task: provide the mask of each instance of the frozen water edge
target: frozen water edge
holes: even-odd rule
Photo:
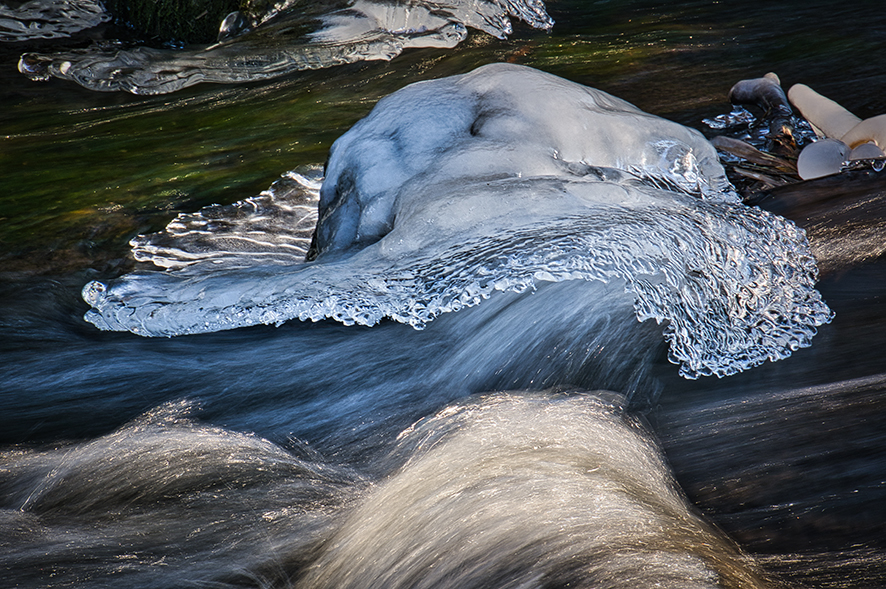
[[[383,251],[381,242],[344,259],[291,266],[269,264],[209,269],[196,265],[161,273],[131,274],[107,289],[98,282],[86,286],[83,296],[95,307],[86,318],[102,329],[129,330],[142,335],[169,336],[221,330],[256,324],[280,324],[290,319],[317,320],[332,318],[347,324],[373,325],[385,317],[420,328],[440,314],[479,304],[496,291],[524,291],[543,281],[623,279],[636,299],[635,308],[639,320],[652,319],[669,324],[664,333],[671,346],[671,358],[687,377],[708,374],[728,375],[766,360],[777,360],[810,343],[816,327],[829,319],[829,312],[813,287],[816,267],[807,251],[787,247],[803,233],[787,221],[762,211],[728,203],[706,203],[691,197],[644,187],[645,205],[590,207],[584,213],[558,216],[488,235],[476,235],[466,240],[456,234],[440,243],[440,227],[428,227],[429,243],[438,247],[423,255],[424,244],[416,244],[415,256]],[[551,200],[577,201],[576,194],[600,193],[599,181],[570,182],[547,178],[514,183],[501,181],[496,188],[512,194],[521,189],[534,196],[547,192]],[[746,242],[761,235],[769,236],[758,251],[745,251]]]
[[[199,266],[207,272],[222,268],[241,267],[274,263],[291,266],[303,263],[309,248],[313,231],[317,221],[317,208],[322,171],[318,166],[287,172],[267,190],[258,195],[228,206],[213,205],[195,213],[180,213],[163,231],[149,235],[140,235],[131,241],[132,253],[136,261],[150,263],[166,269],[178,269],[190,266]]]
[[[809,344],[818,326],[830,321],[831,313],[815,289],[817,270],[803,231],[785,219],[736,202],[705,139],[683,127],[646,114],[617,99],[526,68],[499,65],[467,75],[413,86],[380,103],[374,112],[335,144],[320,195],[316,262],[260,263],[254,257],[205,255],[202,263],[174,265],[158,254],[159,263],[172,270],[128,275],[109,286],[94,282],[84,288],[84,298],[94,307],[86,319],[103,329],[126,330],[149,336],[173,336],[264,324],[332,318],[346,324],[374,325],[385,317],[420,328],[441,314],[474,306],[498,291],[522,292],[543,282],[624,280],[638,318],[665,324],[664,335],[670,346],[670,358],[686,377],[729,375],[768,360],[778,360]],[[591,130],[580,135],[556,127],[557,121],[539,121],[530,88],[542,86],[578,111],[551,110],[562,125],[582,119]],[[389,125],[399,129],[401,145],[384,144],[394,140]],[[520,89],[523,104],[502,89]],[[484,114],[480,131],[472,108]],[[598,145],[600,136],[610,137],[605,150]],[[393,160],[391,153],[401,153],[406,162]],[[491,103],[503,106],[490,116]],[[443,119],[435,108],[450,109]]]
[[[388,0],[331,0],[317,3],[282,3],[244,32],[230,38],[220,31],[220,42],[211,46],[178,50],[165,50],[142,47],[126,49],[96,45],[84,50],[72,50],[48,54],[26,53],[19,59],[18,70],[34,81],[44,81],[52,77],[69,80],[95,91],[124,91],[141,95],[168,94],[202,82],[238,83],[271,79],[298,71],[324,68],[367,60],[391,60],[407,48],[435,47],[452,48],[465,39],[469,28],[481,30],[501,39],[512,33],[511,18],[516,18],[535,28],[549,30],[554,24],[541,0],[448,0],[431,2],[415,1],[404,3]]]
[[[0,42],[18,42],[42,39],[64,38],[83,30],[91,28],[110,20],[101,3],[94,0],[80,0],[73,2],[66,0],[31,0],[14,7],[4,4],[0,5]]]

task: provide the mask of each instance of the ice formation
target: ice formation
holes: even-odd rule
[[[809,345],[817,327],[830,320],[831,313],[814,287],[818,272],[803,231],[781,217],[741,204],[729,186],[712,146],[697,132],[649,114],[609,95],[521,65],[493,64],[460,76],[414,84],[380,101],[372,113],[334,143],[319,197],[318,219],[309,263],[259,262],[236,251],[223,255],[197,253],[190,263],[170,263],[169,248],[157,260],[168,271],[132,273],[108,285],[94,281],[84,288],[84,297],[93,307],[86,318],[102,329],[170,336],[289,321],[333,318],[347,324],[373,325],[385,317],[421,328],[440,314],[479,304],[496,291],[524,291],[546,281],[584,280],[623,284],[639,320],[662,322],[672,361],[680,365],[683,376],[728,375]],[[167,239],[145,238],[137,244],[143,260],[152,260],[149,245]],[[307,179],[297,199],[310,198]]]
[[[177,51],[138,47],[131,49],[96,47],[51,54],[26,53],[19,60],[19,70],[31,79],[44,80],[53,77],[71,80],[89,89],[103,91],[126,91],[136,94],[159,94],[171,92],[202,82],[235,83],[269,79],[300,70],[315,69],[367,60],[390,60],[407,48],[422,47],[454,47],[467,36],[467,27],[482,30],[501,39],[512,32],[510,17],[517,18],[536,28],[549,29],[554,25],[541,0],[445,0],[441,1],[357,0],[338,1],[303,4],[292,3],[285,10],[274,9],[269,18],[251,27],[246,18],[233,14],[222,23],[218,44],[209,47]]]
[[[50,39],[67,37],[74,33],[96,26],[101,23],[110,20],[101,3],[93,0],[81,0],[74,2],[67,0],[31,0],[16,7],[0,3],[0,42],[18,42],[39,39]]]

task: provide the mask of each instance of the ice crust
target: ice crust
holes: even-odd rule
[[[730,188],[712,146],[697,132],[645,113],[612,96],[524,67],[496,63],[462,76],[411,85],[378,103],[376,109],[334,144],[320,194],[314,262],[290,264],[285,257],[260,262],[249,248],[181,255],[182,263],[170,263],[172,249],[152,253],[149,245],[169,242],[170,232],[135,242],[136,254],[170,269],[126,275],[109,286],[94,281],[84,288],[84,297],[93,307],[86,319],[103,329],[126,330],[146,336],[172,336],[288,321],[332,318],[347,324],[374,325],[385,317],[421,328],[441,314],[476,305],[497,291],[524,291],[546,281],[580,280],[623,281],[640,322],[651,318],[663,325],[671,359],[685,376],[728,375],[808,346],[818,326],[830,321],[831,313],[814,287],[818,272],[803,231],[781,217],[741,204]],[[287,185],[264,195],[276,207],[308,202],[316,196],[316,182],[294,174]]]
[[[110,20],[101,3],[93,0],[79,0],[75,2],[68,0],[31,0],[16,7],[0,4],[0,42],[17,42],[44,39],[66,38],[77,32],[93,27]]]
[[[579,178],[592,174],[591,167],[613,168],[656,178],[707,199],[736,201],[714,148],[696,131],[645,113],[617,97],[523,66],[493,64],[461,76],[413,84],[381,100],[374,110],[333,144],[321,193],[317,247],[320,252],[344,248],[356,243],[374,242],[390,230],[395,216],[416,206],[424,206],[431,193],[455,184],[505,178],[552,177]]]
[[[318,166],[297,171],[290,171],[257,197],[251,197],[230,206],[212,205],[197,212],[180,214],[162,232],[138,236],[130,242],[133,256],[138,262],[148,262],[164,268],[179,269],[192,265],[208,272],[223,266],[228,269],[265,264],[297,265],[303,263],[311,242],[311,236],[317,220],[317,207],[322,171]]]
[[[478,29],[502,39],[512,32],[511,17],[521,20],[533,27],[548,30],[554,24],[541,0],[410,0],[333,0],[322,2],[285,2],[245,28],[245,32],[228,38],[227,25],[223,23],[220,42],[212,46],[182,50],[165,50],[142,47],[127,49],[97,45],[88,49],[45,54],[25,53],[19,61],[18,69],[33,80],[46,80],[52,77],[70,80],[90,89],[100,91],[124,91],[144,95],[169,93],[201,82],[236,83],[269,79],[302,70],[323,68],[366,60],[390,60],[407,48],[428,47],[452,48],[466,38],[468,28]]]

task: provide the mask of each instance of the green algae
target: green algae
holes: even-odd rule
[[[226,88],[217,87],[213,91],[146,100],[130,100],[94,108],[51,110],[24,109],[22,116],[12,115],[2,123],[7,135],[0,137],[0,170],[4,171],[4,194],[0,202],[0,262],[9,267],[15,259],[25,258],[37,264],[51,256],[54,267],[64,256],[75,257],[84,248],[105,247],[115,243],[117,256],[135,234],[160,228],[180,211],[192,211],[216,202],[227,203],[258,194],[284,172],[299,165],[324,162],[330,143],[370,109],[372,105],[349,105],[333,91],[322,91],[305,76],[297,89],[291,85]]]
[[[240,0],[105,0],[106,7],[116,20],[129,27],[139,36],[161,42],[202,43],[211,43],[216,40],[220,24],[227,14],[240,8]]]

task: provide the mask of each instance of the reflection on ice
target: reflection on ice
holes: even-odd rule
[[[213,205],[193,214],[181,214],[161,232],[145,236],[141,235],[131,241],[133,256],[138,261],[151,263],[164,268],[180,268],[188,266],[200,266],[206,272],[223,267],[241,267],[272,263],[293,265],[303,263],[311,242],[311,234],[316,223],[320,183],[322,176],[319,168],[312,168],[301,173],[289,172],[259,196],[246,199],[230,206]]]
[[[616,98],[525,67],[496,64],[460,76],[412,85],[385,99],[333,146],[320,196],[319,216],[309,263],[287,265],[258,263],[252,252],[202,253],[197,263],[171,264],[168,245],[155,259],[169,271],[131,274],[108,286],[95,282],[84,287],[84,297],[94,308],[86,318],[102,329],[127,330],[144,335],[177,335],[288,321],[331,318],[350,324],[373,325],[385,317],[421,328],[440,314],[479,304],[497,291],[525,291],[544,281],[585,280],[624,284],[638,319],[664,323],[671,361],[680,365],[683,376],[728,375],[808,346],[818,326],[830,320],[830,311],[813,287],[818,273],[803,232],[786,219],[738,203],[711,146],[699,133],[645,113]],[[171,228],[161,237],[140,239],[136,249],[142,260],[155,260],[149,246],[176,232]],[[280,251],[287,244],[253,238]]]
[[[8,3],[0,4],[0,42],[16,42],[40,39],[63,38],[79,31],[94,27],[110,19],[100,2],[93,0],[79,0],[75,3],[68,0],[31,0],[15,7]]]
[[[176,51],[140,47],[128,50],[101,47],[50,54],[27,53],[20,58],[19,70],[35,81],[56,77],[74,81],[87,88],[103,91],[126,91],[138,94],[159,94],[171,92],[202,82],[233,83],[268,79],[301,70],[322,68],[365,60],[390,60],[409,47],[454,47],[467,36],[467,27],[479,29],[502,39],[512,32],[510,17],[519,18],[535,28],[550,29],[553,23],[540,0],[447,0],[440,2],[385,0],[339,0],[290,6],[250,30],[248,17],[236,14],[229,15],[221,25],[218,44],[205,48]]]

